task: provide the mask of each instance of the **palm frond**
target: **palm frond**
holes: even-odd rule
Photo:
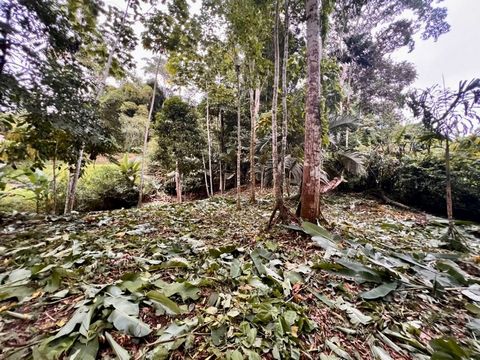
[[[345,171],[352,175],[357,176],[364,176],[366,173],[363,160],[360,153],[356,152],[340,151],[336,153],[336,157],[338,161],[343,167]]]
[[[340,116],[336,116],[329,119],[329,130],[332,131],[342,127],[348,127],[354,129],[358,127],[359,125],[359,118],[352,115],[338,115]]]

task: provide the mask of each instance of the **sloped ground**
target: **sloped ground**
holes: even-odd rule
[[[445,231],[445,221],[420,214],[402,211],[360,197],[340,195],[327,198],[324,212],[330,232],[309,223],[296,230],[277,227],[271,232],[263,231],[271,210],[270,198],[254,206],[243,203],[243,209],[237,212],[233,199],[221,197],[178,205],[151,205],[144,208],[53,218],[16,217],[3,220],[0,242],[0,358],[71,359],[120,358],[143,359],[261,359],[459,359],[478,358],[480,347],[475,338],[480,329],[480,285],[480,269],[475,255],[459,256],[439,249],[441,236]],[[463,223],[458,226],[474,253],[478,254],[479,225]]]

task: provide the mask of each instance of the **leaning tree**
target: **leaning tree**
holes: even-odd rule
[[[449,223],[448,230],[446,237],[448,241],[448,246],[457,250],[466,250],[465,246],[462,242],[460,237],[454,226],[453,215],[452,195],[450,161],[450,142],[455,139],[472,131],[480,120],[480,79],[475,79],[469,82],[467,81],[461,81],[456,91],[443,87],[435,86],[422,91],[413,92],[410,96],[409,105],[413,112],[414,116],[421,119],[425,127],[445,143],[446,192],[447,214]]]

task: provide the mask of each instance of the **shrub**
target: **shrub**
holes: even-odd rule
[[[439,215],[446,215],[446,199],[445,191],[446,183],[445,162],[441,156],[428,156],[419,158],[409,157],[398,158],[390,155],[372,154],[367,162],[367,177],[362,179],[357,178],[344,185],[343,189],[358,191],[362,191],[375,188],[382,189],[392,198],[405,204]],[[452,176],[452,193],[454,218],[476,220],[480,219],[480,158],[465,157],[460,154],[454,154],[451,160]]]
[[[124,175],[118,166],[114,165],[89,165],[86,169],[79,182],[77,193],[77,199],[75,208],[79,211],[108,210],[120,208],[124,207],[127,208],[135,206],[138,200],[138,189],[134,183],[129,178]]]

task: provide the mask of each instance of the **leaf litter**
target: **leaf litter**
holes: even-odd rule
[[[440,241],[446,223],[441,219],[397,209],[358,196],[336,195],[325,199],[326,228],[305,222],[302,226],[279,227],[265,233],[272,198],[254,206],[244,203],[241,211],[236,210],[234,201],[227,196],[177,205],[159,204],[137,209],[41,218],[22,214],[4,220],[0,250],[0,357],[8,359],[84,359],[107,358],[130,359],[214,359],[457,359],[480,358],[480,344],[475,340],[480,331],[480,269],[478,265],[478,225],[471,223],[457,224],[468,241],[473,254],[466,256],[441,250]]]

